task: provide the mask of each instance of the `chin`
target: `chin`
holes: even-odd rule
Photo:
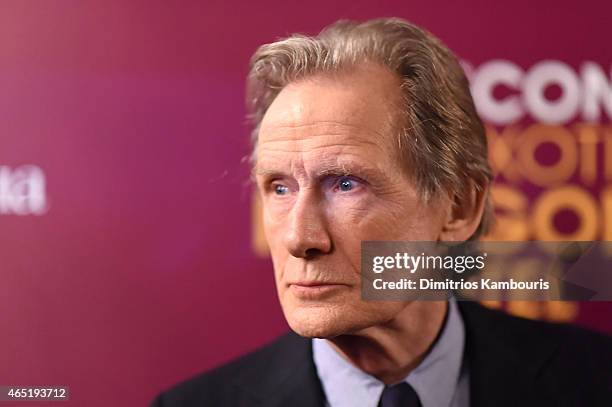
[[[368,327],[376,323],[372,321],[355,320],[351,316],[351,312],[344,307],[335,305],[322,305],[320,306],[308,306],[286,307],[283,308],[286,319],[291,329],[301,336],[311,338],[332,338],[340,335],[352,333]]]

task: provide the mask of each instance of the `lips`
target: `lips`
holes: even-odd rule
[[[289,283],[289,288],[296,297],[303,299],[308,299],[312,300],[319,299],[323,299],[331,295],[340,290],[348,288],[348,285],[339,283],[333,283],[313,281],[301,281],[293,283]]]
[[[295,285],[307,287],[311,287],[327,285],[341,285],[341,283],[324,282],[314,281],[299,281],[297,282],[289,283],[289,285]]]

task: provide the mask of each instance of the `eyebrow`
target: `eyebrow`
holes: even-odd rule
[[[351,161],[345,162],[324,162],[319,165],[315,172],[315,178],[320,179],[329,176],[334,176],[353,175],[360,176],[366,179],[386,181],[388,178],[383,172],[373,167],[367,166]],[[251,172],[251,177],[260,176],[284,176],[288,175],[286,171],[270,168],[255,166]]]

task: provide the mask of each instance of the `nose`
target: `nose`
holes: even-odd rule
[[[332,241],[329,232],[325,214],[320,202],[312,191],[306,191],[302,190],[293,207],[289,219],[289,223],[285,237],[285,243],[290,254],[299,258],[312,258],[329,253],[332,249]]]

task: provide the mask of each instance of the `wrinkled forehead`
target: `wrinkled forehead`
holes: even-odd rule
[[[258,138],[260,144],[293,134],[299,137],[308,135],[308,129],[316,127],[327,129],[331,134],[335,131],[344,134],[383,136],[389,136],[396,127],[401,101],[400,80],[386,68],[376,65],[367,65],[350,71],[317,75],[291,83],[282,89],[268,109],[261,122]]]

